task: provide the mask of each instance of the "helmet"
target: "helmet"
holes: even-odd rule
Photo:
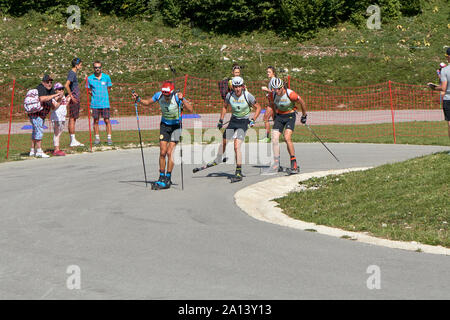
[[[162,94],[164,95],[168,95],[172,94],[175,88],[173,83],[166,81],[168,82],[164,82],[161,88]]]
[[[284,87],[284,85],[283,80],[282,80],[278,78],[275,77],[271,78],[269,85],[274,89],[279,89]]]
[[[244,85],[244,81],[241,77],[237,76],[239,77],[233,77],[232,80],[232,86],[240,86]]]
[[[442,62],[441,62],[439,66],[441,67],[439,68],[445,68],[446,66],[446,64]]]

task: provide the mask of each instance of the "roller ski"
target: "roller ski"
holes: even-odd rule
[[[168,177],[163,174],[160,174],[160,177],[158,181],[152,182],[151,183],[151,189],[154,190],[158,190],[169,189],[172,184],[170,176]]]
[[[214,161],[212,162],[211,162],[201,167],[195,168],[193,169],[193,173],[197,173],[196,172],[204,170],[217,165],[220,164],[215,161]],[[227,161],[227,160],[226,156],[222,161],[223,163]]]
[[[272,164],[272,165],[264,170],[261,174],[262,175],[274,175],[281,172],[286,172],[286,169],[288,169],[283,167],[276,164]]]
[[[230,182],[233,183],[238,182],[243,180],[243,176],[241,170],[239,169],[240,170],[236,170],[235,175],[231,177],[230,178]]]

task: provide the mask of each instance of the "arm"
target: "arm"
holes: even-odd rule
[[[140,102],[142,105],[147,106],[151,105],[152,104],[156,102],[151,98],[148,99],[140,99],[140,101],[138,101],[138,103]]]
[[[42,103],[50,101],[55,98],[56,98],[61,94],[55,94],[51,95],[45,96],[40,96],[39,99],[40,102]]]
[[[222,120],[224,119],[226,112],[227,114],[227,103],[224,103],[222,110],[221,109],[220,120],[224,121]]]
[[[302,115],[305,116],[307,111],[306,110],[306,105],[303,99],[299,96],[298,95],[298,100],[300,103],[301,108],[302,112]]]
[[[259,103],[256,103],[252,106],[257,108],[256,109],[254,116],[254,120],[256,121],[256,120],[259,116],[261,111],[261,107]]]
[[[156,101],[153,100],[153,97],[148,99],[144,99],[140,98],[138,94],[137,93],[133,91],[132,93],[132,97],[135,99],[136,103],[140,103],[145,106],[148,106],[156,102]]]

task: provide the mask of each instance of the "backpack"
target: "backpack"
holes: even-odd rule
[[[224,101],[226,97],[226,96],[230,90],[228,84],[229,80],[228,78],[223,80],[222,80],[218,82],[218,85],[221,96]]]
[[[26,112],[30,114],[31,113],[35,113],[40,111],[44,109],[39,99],[38,90],[36,89],[30,89],[27,93],[24,102],[24,107]]]

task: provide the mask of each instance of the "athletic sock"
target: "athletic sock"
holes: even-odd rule
[[[110,140],[111,140],[111,135],[107,135],[107,139]]]
[[[43,153],[43,150],[40,148],[39,147],[36,151],[36,153]]]
[[[95,139],[98,140],[100,140],[100,136],[99,135],[95,135]]]
[[[75,134],[70,134],[70,141],[72,142],[76,140],[75,138]]]
[[[270,138],[270,132],[266,132],[266,138]]]

